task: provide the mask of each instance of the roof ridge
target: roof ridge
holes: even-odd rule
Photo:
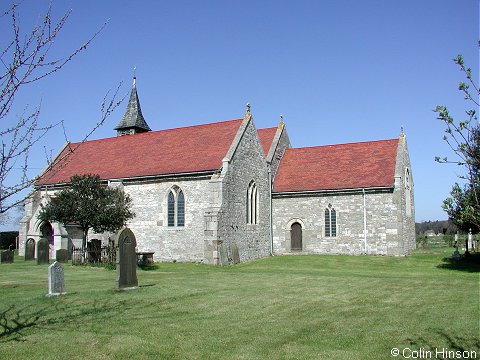
[[[165,133],[166,132],[177,130],[186,129],[194,127],[201,127],[208,126],[225,123],[238,121],[239,122],[244,119],[235,119],[233,120],[228,120],[210,123],[204,124],[194,125],[190,125],[181,127],[166,129],[157,130],[148,132],[133,134],[127,137],[131,139],[131,136],[152,136],[153,134],[157,134],[161,132]],[[110,141],[114,139],[127,138],[125,137],[112,136],[112,137],[103,138],[84,141],[75,142],[71,142],[70,145],[76,145],[84,143],[88,143],[104,141]],[[121,141],[127,141],[126,139]]]
[[[336,147],[350,145],[364,144],[375,143],[383,142],[398,141],[398,138],[393,138],[391,139],[374,140],[370,141],[362,141],[346,143],[338,144],[329,144],[325,145],[309,146],[301,147],[289,148],[286,150],[295,150],[306,149],[319,148],[332,147]]]

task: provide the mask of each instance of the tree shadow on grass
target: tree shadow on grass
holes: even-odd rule
[[[97,320],[104,316],[109,316],[114,313],[118,314],[118,310],[124,307],[124,302],[110,303],[104,303],[100,304],[95,300],[92,304],[81,305],[72,303],[60,304],[57,303],[38,308],[32,311],[28,308],[17,308],[16,305],[10,305],[4,310],[0,310],[0,343],[11,341],[26,341],[23,330],[42,326],[58,324],[74,324],[78,321],[84,321],[87,316],[94,316]]]
[[[443,263],[438,265],[437,264],[437,268],[451,270],[463,271],[468,272],[480,272],[480,253],[474,253],[467,256],[462,256],[459,260],[455,260],[450,257],[443,258]]]
[[[439,335],[444,342],[440,343],[432,343],[424,338],[421,337],[416,339],[407,339],[410,343],[411,346],[415,346],[416,349],[422,349],[431,351],[435,352],[437,350],[441,351],[445,349],[453,351],[468,352],[474,351],[478,355],[480,352],[480,340],[476,336],[476,331],[472,331],[472,337],[468,338],[464,337],[453,336],[449,334],[442,330],[434,331],[434,333]]]

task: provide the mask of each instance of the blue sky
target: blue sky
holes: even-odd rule
[[[464,117],[464,110],[471,107],[456,88],[464,78],[452,60],[460,52],[478,80],[479,0],[421,0],[211,1],[53,1],[54,14],[57,18],[71,7],[73,11],[53,50],[52,55],[64,56],[81,44],[108,20],[108,24],[91,46],[56,75],[24,90],[17,98],[14,114],[20,114],[25,106],[42,104],[41,121],[47,123],[64,120],[69,138],[73,141],[81,140],[99,119],[100,104],[105,94],[123,81],[121,92],[128,95],[135,65],[138,91],[144,116],[150,127],[155,130],[240,118],[244,115],[246,102],[250,102],[257,128],[276,126],[282,113],[293,147],[300,147],[397,138],[402,125],[407,135],[415,187],[416,221],[447,219],[440,206],[461,171],[458,167],[434,163],[434,156],[452,155],[443,140],[443,127],[432,110],[438,105],[447,105],[455,117]],[[55,154],[64,144],[63,130],[58,129],[51,132],[31,159],[32,173],[40,172],[46,164],[45,152]],[[49,0],[24,0],[19,7],[22,28],[28,29],[48,7]],[[113,129],[123,114],[126,101],[91,138],[115,136]],[[1,18],[0,33],[8,33],[8,19]],[[3,34],[0,43],[4,47],[6,38]]]

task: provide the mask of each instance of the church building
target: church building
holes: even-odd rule
[[[55,223],[39,224],[37,217],[40,208],[58,191],[67,186],[71,175],[96,174],[109,186],[119,187],[132,198],[132,209],[136,215],[126,226],[135,234],[138,252],[154,252],[154,261],[201,262],[218,265],[226,265],[274,255],[297,254],[408,255],[415,246],[413,183],[405,133],[394,139],[293,149],[283,119],[276,127],[257,129],[248,104],[244,118],[152,132],[143,116],[134,79],[132,90],[125,114],[116,127],[117,136],[78,143],[67,143],[49,168],[41,174],[25,206],[25,214],[20,223],[20,254],[24,254],[26,246],[34,246],[42,236],[50,238],[52,250],[80,247],[82,232],[77,226]],[[106,244],[114,234],[88,234]]]

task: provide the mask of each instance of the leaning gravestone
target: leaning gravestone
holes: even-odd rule
[[[70,255],[69,251],[66,249],[60,249],[56,251],[56,261],[57,261],[61,263],[67,263],[69,259]]]
[[[0,263],[13,263],[14,261],[14,252],[11,250],[7,250],[5,251],[1,251],[0,258]]]
[[[46,238],[42,238],[38,241],[37,250],[37,264],[48,264],[49,262],[49,243],[47,239]]]
[[[134,288],[138,286],[138,281],[136,273],[137,264],[136,251],[136,240],[132,231],[127,228],[123,228],[117,235],[115,243],[118,245],[116,264],[117,272],[117,289],[121,290],[122,289]]]
[[[56,261],[48,267],[48,292],[47,296],[56,296],[60,295],[65,294],[64,277],[64,269],[63,265]]]
[[[29,238],[26,243],[25,248],[25,259],[26,261],[30,260],[34,260],[35,256],[35,240],[31,238]]]

